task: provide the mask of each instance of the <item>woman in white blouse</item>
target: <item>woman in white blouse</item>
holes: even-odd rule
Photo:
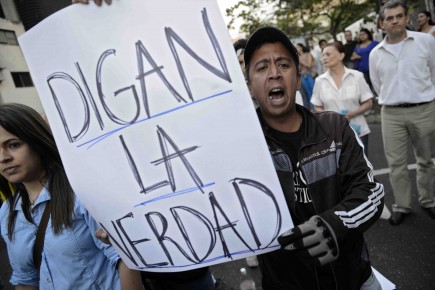
[[[369,127],[365,118],[364,113],[372,108],[373,104],[372,100],[373,95],[361,72],[352,69],[348,69],[343,63],[343,59],[345,55],[343,46],[341,42],[328,43],[322,53],[322,59],[326,72],[316,78],[311,102],[315,107],[315,111],[334,111],[344,115],[347,119],[352,127],[363,143],[366,156],[368,156],[368,135],[370,131]]]

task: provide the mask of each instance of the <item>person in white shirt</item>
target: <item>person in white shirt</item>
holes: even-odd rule
[[[364,77],[363,73],[346,67],[343,62],[345,55],[344,45],[340,42],[327,43],[323,51],[323,64],[327,71],[316,78],[311,102],[315,107],[315,111],[334,111],[345,115],[351,126],[360,138],[364,146],[365,155],[368,156],[368,136],[370,130],[365,118],[364,113],[372,108],[373,104],[372,100],[373,95]]]
[[[435,38],[429,34],[405,30],[409,17],[405,4],[397,0],[391,0],[384,5],[380,12],[382,26],[386,33],[384,40],[371,52],[369,60],[370,74],[373,86],[379,97],[379,103],[382,107],[381,111],[382,133],[386,157],[390,170],[390,180],[394,194],[393,212],[389,221],[391,225],[399,225],[411,211],[411,186],[409,174],[407,168],[407,150],[408,140],[412,143],[417,162],[417,186],[420,206],[428,213],[431,218],[435,220],[435,204],[431,174],[434,165],[431,159],[431,149],[430,140],[435,133]]]

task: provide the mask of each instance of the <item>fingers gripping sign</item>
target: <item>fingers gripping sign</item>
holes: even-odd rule
[[[337,259],[339,253],[335,233],[328,223],[318,216],[313,216],[306,222],[298,226],[283,233],[278,239],[282,249],[290,251],[301,258],[317,265],[324,265]]]
[[[106,232],[101,228],[96,231],[95,236],[102,242],[106,244],[111,244],[111,243],[108,236],[107,232]]]

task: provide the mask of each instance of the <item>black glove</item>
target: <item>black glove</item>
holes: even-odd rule
[[[307,262],[319,265],[324,265],[337,259],[339,253],[338,248],[337,240],[334,232],[330,225],[319,216],[315,215],[306,222],[282,234],[278,239],[282,249],[288,250]]]

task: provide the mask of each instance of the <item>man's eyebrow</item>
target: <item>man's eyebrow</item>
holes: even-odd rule
[[[390,15],[386,17],[386,19],[390,18],[399,17],[397,16],[402,16],[406,15],[402,12],[403,13],[399,13],[395,15]]]
[[[266,57],[264,58],[263,58],[259,60],[254,63],[254,66],[261,63],[270,62],[270,60]]]
[[[294,60],[290,57],[286,56],[281,56],[277,58],[277,61],[285,60],[290,61]]]

